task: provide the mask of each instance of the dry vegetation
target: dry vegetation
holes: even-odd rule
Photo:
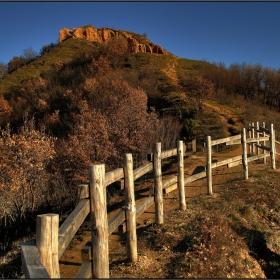
[[[110,41],[102,45],[81,40],[69,39],[45,52],[34,60],[24,64],[0,80],[0,223],[1,227],[0,278],[18,278],[22,274],[18,242],[34,238],[36,214],[51,212],[59,213],[62,222],[76,204],[77,185],[88,178],[87,169],[89,164],[103,162],[108,171],[121,166],[123,154],[128,152],[134,154],[134,168],[141,164],[147,153],[151,152],[153,143],[161,141],[163,150],[174,148],[178,139],[190,140],[195,136],[200,149],[207,134],[216,139],[239,133],[242,126],[255,121],[263,121],[274,124],[276,131],[280,131],[278,112],[267,109],[279,110],[277,90],[279,72],[256,65],[232,65],[228,70],[222,65],[214,65],[204,61],[181,59],[171,55],[158,55],[146,53],[128,54],[126,43],[120,39]],[[239,172],[218,173],[214,196],[210,198],[198,191],[205,184],[202,180],[186,188],[189,192],[187,212],[179,212],[176,207],[176,192],[166,198],[165,225],[158,227],[148,218],[139,222],[139,261],[133,265],[126,262],[123,252],[125,248],[123,236],[114,235],[121,247],[111,244],[116,251],[111,259],[111,277],[144,278],[256,277],[279,277],[279,241],[277,231],[279,225],[278,212],[279,183],[277,171],[270,171],[268,166],[252,164],[250,181],[243,181]],[[186,175],[204,167],[204,153],[186,159]],[[87,223],[70,246],[78,253],[77,247],[85,238]],[[61,265],[73,260],[67,253],[61,261]],[[110,189],[107,196],[112,200],[117,194],[116,190]],[[218,151],[229,155],[232,151],[220,146]],[[69,268],[65,278],[74,275]]]

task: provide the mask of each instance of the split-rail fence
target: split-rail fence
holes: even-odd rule
[[[275,133],[272,123],[269,129],[265,128],[264,122],[261,127],[257,122],[256,125],[250,123],[247,128],[242,128],[242,134],[216,140],[211,140],[211,136],[207,136],[206,140],[207,150],[205,171],[184,178],[184,161],[185,147],[182,141],[178,141],[176,148],[161,152],[161,143],[155,143],[153,152],[150,156],[150,161],[133,170],[133,161],[132,154],[124,154],[123,167],[105,173],[105,164],[89,165],[89,182],[79,186],[79,204],[59,228],[59,216],[55,214],[38,215],[36,223],[36,242],[26,242],[21,244],[21,254],[23,267],[26,278],[60,278],[59,259],[86,218],[90,213],[91,229],[91,239],[83,248],[81,252],[83,262],[75,278],[109,278],[109,258],[108,243],[109,235],[123,225],[127,233],[127,258],[132,262],[137,261],[137,248],[136,219],[155,203],[155,223],[163,225],[163,194],[178,189],[180,210],[186,210],[185,189],[186,184],[207,177],[207,194],[212,195],[212,169],[221,166],[230,167],[243,164],[244,180],[248,179],[248,162],[262,159],[266,164],[266,158],[270,156],[271,168],[275,169],[276,144],[280,144],[280,142],[275,141]],[[109,221],[107,215],[106,186],[120,180],[124,181],[125,197],[125,206],[118,211]],[[154,175],[154,186],[150,188],[150,194],[147,198],[136,205],[134,191],[134,181],[152,170]],[[216,162],[212,162],[212,147],[219,144],[233,145],[242,144],[242,155]],[[162,159],[177,156],[178,174],[162,181]]]

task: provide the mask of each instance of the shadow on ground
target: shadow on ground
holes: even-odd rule
[[[280,256],[269,249],[267,245],[266,241],[264,237],[264,233],[256,230],[249,229],[243,226],[239,226],[238,228],[232,227],[241,237],[243,237],[249,249],[250,255],[257,260],[259,264],[264,272],[267,278],[274,279],[280,279]]]

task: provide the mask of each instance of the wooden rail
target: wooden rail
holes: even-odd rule
[[[137,252],[136,219],[155,203],[155,223],[160,224],[164,223],[163,216],[163,195],[178,188],[179,202],[178,208],[186,211],[185,187],[188,183],[205,178],[207,178],[207,195],[213,194],[212,184],[212,169],[224,166],[231,167],[241,164],[243,165],[244,179],[248,179],[248,162],[261,159],[265,159],[270,156],[272,169],[276,169],[275,162],[276,149],[274,144],[280,144],[276,140],[272,124],[269,129],[264,128],[264,122],[262,127],[251,124],[242,130],[242,134],[217,140],[211,140],[211,136],[207,136],[206,170],[184,178],[184,157],[185,151],[182,141],[178,141],[176,148],[166,151],[161,151],[161,143],[155,144],[153,153],[151,157],[151,161],[133,170],[132,154],[125,154],[124,159],[124,167],[112,171],[105,174],[105,165],[94,165],[89,167],[89,181],[78,186],[79,203],[74,210],[58,229],[57,224],[58,215],[52,214],[47,214],[37,218],[37,227],[36,242],[21,243],[22,261],[25,277],[30,278],[59,278],[59,259],[88,215],[90,213],[92,228],[92,239],[86,243],[81,252],[83,262],[75,278],[109,278],[108,245],[108,236],[116,230],[121,228],[127,232],[127,257],[132,262],[137,261]],[[115,215],[108,220],[107,216],[106,195],[106,186],[123,179],[125,191],[125,206],[117,211]],[[134,181],[152,170],[154,175],[154,185],[150,189],[150,194],[138,204],[135,200],[134,189]],[[233,145],[242,144],[242,155],[212,163],[212,146],[220,144]],[[177,156],[178,174],[163,180],[161,172],[161,159]],[[252,146],[257,149],[262,149],[264,153],[255,155]],[[249,155],[247,151],[247,145],[249,149]]]

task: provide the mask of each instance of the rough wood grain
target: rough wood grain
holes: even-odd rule
[[[58,249],[58,236],[59,214],[44,214],[37,216],[36,225],[36,245],[40,254],[41,259],[43,264],[51,278],[60,278],[59,264]]]
[[[26,243],[21,243],[21,257],[23,269],[25,277],[26,278],[50,278],[50,276],[42,263],[39,251],[35,244],[35,242],[24,242]]]
[[[75,278],[78,279],[88,278],[92,278],[92,265],[90,261],[87,261],[83,262]]]
[[[108,238],[108,230],[107,211],[105,177],[105,164],[99,164],[97,165],[90,165],[89,168],[90,204],[91,227],[92,245],[92,274],[93,278],[109,278],[109,261]]]
[[[212,169],[215,168],[225,165],[226,165],[233,162],[238,161],[242,159],[242,155],[234,157],[232,157],[232,158],[221,161],[214,163],[212,163]]]
[[[276,169],[275,158],[275,132],[273,126],[273,124],[271,124],[270,127],[270,145],[271,151],[270,149],[271,163],[271,167],[272,169]]]
[[[174,156],[178,155],[177,154],[177,148],[173,148],[175,149],[169,149],[171,150],[164,151],[161,153],[161,157],[162,159]]]
[[[210,195],[212,194],[212,165],[212,145],[211,136],[207,136],[206,140],[207,150],[206,163],[207,171],[206,169],[207,177],[207,194]],[[230,140],[232,140],[231,138]]]
[[[184,157],[183,144],[183,140],[182,142],[181,140],[177,142],[177,146],[178,162],[178,180],[179,198],[179,206],[180,210],[186,210],[185,188],[184,179]]]
[[[152,169],[153,171],[153,163],[151,162],[149,162],[139,167],[133,171],[134,180],[136,180],[145,174],[151,171]]]
[[[237,140],[241,139],[241,135],[236,135],[234,136],[228,137],[220,139],[214,140],[211,141],[211,146],[219,144],[228,142]]]
[[[161,154],[161,143],[156,143],[154,147],[154,162],[153,160],[154,166],[154,176],[155,196],[155,222],[158,224],[163,224],[163,188],[162,179]]]
[[[59,258],[61,257],[64,252],[74,236],[79,228],[86,218],[90,211],[90,206],[89,199],[83,199],[85,200],[81,200],[74,210],[68,217],[60,227],[58,233],[58,245],[59,243],[58,254]]]
[[[134,188],[133,167],[133,163],[132,154],[125,154],[124,159],[124,166],[125,188],[125,195],[126,215],[127,237],[127,249],[128,259],[132,262],[136,262],[137,260],[137,246],[136,223],[136,212],[135,201]]]
[[[247,150],[246,133],[246,128],[243,128],[242,131],[242,146],[243,150],[242,148],[243,153],[242,158],[243,167],[244,179],[247,180],[248,178],[248,169],[247,154]]]

